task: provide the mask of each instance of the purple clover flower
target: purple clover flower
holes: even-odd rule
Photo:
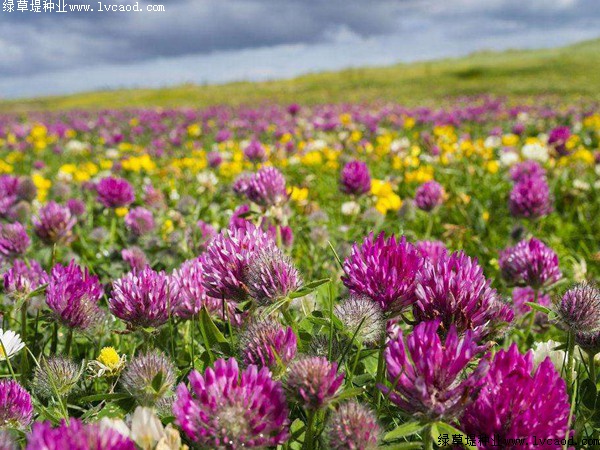
[[[186,320],[198,315],[204,306],[212,316],[221,318],[223,320],[229,320],[232,324],[240,326],[241,322],[241,317],[236,311],[234,302],[226,301],[226,312],[227,317],[223,317],[223,304],[222,300],[211,297],[206,294],[206,289],[202,283],[204,271],[201,258],[186,261],[177,269],[173,273],[170,278],[170,283],[173,300],[172,306],[174,315]]]
[[[340,179],[340,190],[345,193],[358,196],[369,193],[371,189],[371,176],[367,165],[363,162],[354,160],[347,163],[345,165],[341,172]]]
[[[345,260],[343,265],[345,274],[342,278],[343,283],[353,293],[366,295],[379,304],[384,311],[389,315],[400,313],[414,302],[414,295],[416,276],[422,264],[422,259],[418,250],[403,237],[398,241],[393,235],[386,240],[383,231],[376,239],[372,232],[359,247],[355,242],[350,256]]]
[[[240,348],[242,360],[245,365],[255,365],[259,367],[267,367],[272,371],[278,366],[280,362],[286,367],[296,355],[297,343],[297,339],[291,327],[283,328],[277,321],[257,319],[249,324],[240,336]]]
[[[387,377],[392,387],[380,386],[381,390],[397,405],[406,412],[430,420],[451,420],[458,416],[478,394],[478,382],[486,375],[487,363],[482,360],[474,371],[468,373],[467,366],[483,348],[478,346],[469,330],[460,338],[454,325],[447,330],[444,342],[439,337],[440,320],[418,324],[409,336],[404,338],[402,331],[398,331],[398,336],[388,342],[385,354],[387,365]]]
[[[46,293],[46,302],[58,321],[69,327],[84,330],[94,325],[100,320],[102,313],[98,303],[103,294],[103,289],[96,276],[90,276],[87,268],[83,270],[72,260],[68,266],[56,265],[52,270]]]
[[[548,137],[548,144],[553,147],[560,156],[564,156],[568,154],[568,150],[566,147],[567,142],[571,136],[571,132],[568,126],[560,126],[551,130]]]
[[[48,274],[44,271],[39,263],[34,260],[30,260],[27,265],[24,261],[19,260],[15,260],[10,268],[3,274],[4,286],[5,292],[9,295],[14,298],[26,296],[37,289],[41,286],[49,282]]]
[[[135,201],[135,194],[132,185],[125,179],[114,177],[106,177],[99,181],[96,188],[98,196],[98,201],[107,208],[115,208],[127,206]]]
[[[535,238],[529,240],[523,240],[513,247],[509,247],[501,252],[498,260],[501,272],[503,277],[509,284],[519,286],[529,286],[536,290],[553,284],[560,280],[562,276],[559,266],[559,262],[557,254],[543,243]]]
[[[279,248],[272,246],[257,252],[248,265],[247,276],[247,283],[249,294],[256,302],[263,305],[268,304],[285,297],[300,287],[302,283],[301,276],[289,257],[285,256]]]
[[[256,140],[252,140],[243,150],[245,156],[250,162],[255,163],[260,163],[265,162],[268,158],[267,152],[264,146],[260,142]]]
[[[286,382],[286,386],[289,393],[298,400],[304,408],[315,411],[326,405],[334,398],[342,384],[345,376],[343,372],[338,372],[338,366],[336,362],[330,362],[324,357],[305,357],[294,362],[290,366],[287,373]]]
[[[152,232],[156,226],[152,212],[142,207],[137,207],[130,210],[125,217],[124,221],[127,228],[136,236],[141,236]]]
[[[243,301],[248,298],[249,291],[247,283],[247,276],[248,268],[259,252],[275,247],[275,242],[264,232],[247,221],[242,227],[223,231],[211,241],[202,257],[204,272],[203,282],[207,295],[219,299]]]
[[[132,246],[132,247],[121,250],[121,256],[123,260],[130,266],[132,270],[140,271],[144,269],[149,263],[147,257],[142,249],[136,246]]]
[[[480,390],[478,398],[468,407],[460,420],[463,432],[497,437],[499,439],[517,439],[524,438],[528,449],[537,448],[532,441],[532,436],[544,436],[552,440],[568,438],[567,431],[569,420],[570,405],[565,383],[548,357],[535,369],[532,351],[522,356],[515,343],[507,350],[498,351],[491,362],[488,373],[479,383]],[[496,448],[491,441],[486,443],[478,440],[478,448],[485,450]],[[559,450],[563,446],[552,444],[544,448]]]
[[[527,178],[531,177],[535,177],[544,178],[546,175],[546,171],[537,161],[529,160],[524,162],[519,163],[513,166],[510,171],[510,178],[515,182],[519,182]]]
[[[428,212],[441,205],[444,200],[444,188],[440,184],[433,180],[424,183],[418,188],[415,194],[415,205],[420,209]]]
[[[0,256],[9,259],[21,256],[26,252],[31,242],[31,241],[23,225],[19,221],[11,224],[8,223],[0,224]]]
[[[282,173],[274,167],[264,167],[257,172],[249,179],[247,188],[245,194],[249,200],[264,208],[281,205],[288,200],[288,195],[286,187],[286,180]]]
[[[111,313],[126,322],[129,328],[144,327],[159,327],[168,321],[172,299],[170,292],[169,279],[164,272],[156,272],[147,266],[141,271],[131,271],[123,277],[113,282],[113,291],[108,302]]]
[[[33,408],[30,395],[17,381],[4,379],[0,383],[0,427],[20,428],[18,429],[26,428],[31,422],[33,414]]]
[[[50,245],[57,244],[69,244],[73,239],[72,229],[76,222],[76,218],[72,216],[70,210],[66,207],[60,205],[52,200],[40,209],[38,216],[33,218],[32,220],[36,234],[43,242]]]
[[[208,368],[203,375],[194,370],[189,375],[190,389],[182,383],[178,388],[173,410],[176,422],[188,437],[192,441],[203,447],[212,448],[229,448],[233,449],[267,447],[283,444],[289,439],[288,407],[281,383],[272,379],[271,374],[267,368],[259,369],[253,364],[240,373],[236,360],[232,358],[226,361],[222,359],[215,361],[214,368]]]
[[[529,176],[522,179],[514,185],[509,197],[509,208],[510,212],[514,217],[521,218],[536,219],[542,217],[551,213],[553,208],[549,187],[544,177]]]
[[[376,450],[381,429],[378,423],[375,414],[365,406],[355,401],[350,401],[341,404],[331,416],[326,427],[326,435],[327,441],[331,450]]]
[[[435,263],[447,255],[448,251],[444,243],[440,241],[418,241],[414,244],[419,251],[424,259],[428,259],[432,262]]]
[[[492,288],[490,280],[486,279],[482,269],[475,260],[460,252],[456,252],[439,259],[437,263],[425,262],[419,274],[415,294],[416,301],[413,307],[413,315],[417,321],[429,321],[437,319],[441,320],[441,329],[446,333],[453,325],[460,334],[472,329],[474,338],[478,340],[490,334],[493,330],[493,326],[499,323],[512,321],[514,314],[508,305],[504,304],[496,290]]]
[[[63,421],[57,428],[53,428],[49,421],[35,423],[31,432],[28,437],[28,442],[26,450],[63,450],[67,449],[72,450],[136,450],[136,445],[130,438],[109,427],[103,427],[98,423],[85,424],[78,419],[71,418],[68,425]]]

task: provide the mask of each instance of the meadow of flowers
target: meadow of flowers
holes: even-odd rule
[[[0,308],[0,449],[147,450],[274,448],[283,449],[592,448],[600,446],[600,402],[597,385],[600,344],[600,292],[594,283],[600,274],[600,109],[594,104],[543,99],[523,104],[489,97],[450,99],[437,108],[407,107],[396,104],[300,105],[194,109],[80,111],[0,116],[0,268],[3,278]]]

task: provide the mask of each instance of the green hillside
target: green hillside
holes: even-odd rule
[[[496,95],[525,96],[542,94],[600,99],[600,40],[592,40],[561,48],[541,50],[494,52],[481,52],[461,58],[381,67],[364,68],[306,75],[291,79],[257,83],[245,82],[206,86],[188,85],[159,89],[134,89],[91,92],[66,96],[47,97],[29,100],[0,101],[0,112],[55,109],[98,108],[201,106],[216,104],[250,104],[268,101],[290,103],[358,102],[382,99],[410,103],[438,100],[448,96],[488,93]]]

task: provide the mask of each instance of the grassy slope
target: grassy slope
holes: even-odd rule
[[[136,89],[93,92],[64,96],[0,102],[0,111],[18,111],[50,109],[145,107],[204,106],[214,104],[250,104],[264,101],[314,103],[356,101],[383,99],[411,103],[439,99],[446,96],[486,93],[515,96],[545,94],[600,99],[600,40],[593,40],[567,47],[544,50],[477,53],[463,58],[408,64],[379,68],[365,68],[307,75],[292,79],[257,83],[244,82],[207,86],[188,85],[159,89]]]

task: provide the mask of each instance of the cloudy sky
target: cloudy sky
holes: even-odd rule
[[[261,80],[294,76],[302,73],[368,65],[385,65],[400,61],[410,61],[462,55],[476,50],[493,49],[550,47],[600,36],[600,1],[594,0],[171,0],[138,1],[140,12],[99,12],[98,0],[52,0],[66,2],[65,10],[76,4],[88,4],[94,12],[43,12],[43,5],[51,0],[40,0],[42,12],[16,11],[20,0],[0,0],[5,4],[13,2],[15,11],[0,11],[0,97],[9,98],[68,93],[96,89],[145,86],[154,87],[190,82],[201,83],[219,83],[241,80]],[[165,12],[147,12],[148,4],[163,4]],[[104,0],[102,4],[133,5],[136,1]]]

